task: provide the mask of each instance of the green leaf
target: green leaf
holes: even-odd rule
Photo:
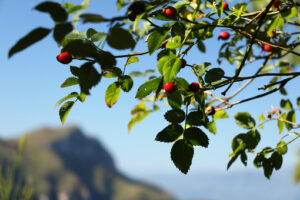
[[[245,141],[246,145],[246,148],[249,149],[255,149],[259,143],[261,138],[260,133],[255,129],[251,130],[246,134],[247,137]]]
[[[151,33],[148,39],[148,46],[149,54],[151,55],[159,48],[164,40],[165,40],[168,35],[170,31],[169,29],[161,28],[157,28],[156,30]]]
[[[176,167],[183,173],[186,174],[188,171],[192,163],[192,159],[194,154],[194,150],[192,146],[188,145],[183,139],[176,141],[171,150],[171,158]]]
[[[96,56],[95,55],[95,60],[100,64],[102,69],[105,70],[110,68],[116,65],[116,60],[114,56],[109,52],[101,50],[98,50]]]
[[[170,110],[166,112],[164,116],[166,120],[172,123],[177,124],[183,122],[185,118],[185,112],[180,109],[172,109],[174,110]]]
[[[157,64],[158,71],[163,75],[163,69],[165,64],[169,61],[173,59],[177,59],[176,58],[175,54],[171,51],[169,51],[167,55],[160,57]]]
[[[221,119],[229,118],[228,113],[227,115],[226,111],[222,110],[217,110],[219,111],[216,111],[214,115],[213,114],[213,118],[216,119],[214,120]]]
[[[165,142],[172,142],[176,140],[183,132],[183,130],[182,126],[178,125],[170,125],[158,133],[155,139],[156,141]]]
[[[62,124],[64,124],[65,121],[67,116],[69,113],[75,102],[76,101],[68,101],[64,103],[60,108],[59,113],[60,119]]]
[[[106,40],[109,45],[113,48],[122,50],[123,49],[129,49],[129,48],[133,49],[135,46],[135,42],[132,36],[128,31],[117,26],[116,26],[112,28],[111,28]]]
[[[176,91],[172,93],[167,93],[167,97],[168,103],[171,107],[176,109],[176,108],[180,109],[182,104],[182,98],[181,94],[177,91]]]
[[[289,19],[295,17],[298,15],[298,11],[296,7],[292,7],[289,12],[289,13],[283,16],[287,19]]]
[[[125,0],[117,0],[117,7],[119,11],[121,8],[125,6]]]
[[[196,67],[198,71],[198,76],[201,77],[205,74],[206,70],[211,66],[211,63],[205,62],[203,63],[202,63],[198,65],[196,65]]]
[[[146,108],[145,101],[142,101],[132,109],[131,112],[132,115],[136,114],[140,112],[145,112],[146,110]]]
[[[205,121],[204,114],[202,112],[198,111],[193,111],[195,112],[190,112],[188,115],[186,120],[187,124],[194,126],[199,126],[207,124],[206,123],[206,119]]]
[[[284,124],[286,123],[280,120],[277,120],[277,125],[279,132],[280,135],[283,131],[284,129]],[[287,114],[285,113],[280,116],[281,118],[285,119]]]
[[[207,128],[211,133],[216,134],[217,134],[217,131],[215,121],[214,120],[210,122],[209,122],[207,126]]]
[[[144,77],[143,73],[142,73],[138,71],[134,71],[130,73],[130,76],[133,77]]]
[[[62,82],[61,88],[63,88],[79,84],[79,82],[78,78],[74,77],[71,77],[67,78],[64,82],[63,84]]]
[[[96,57],[97,53],[100,53],[97,51],[97,47],[90,41],[86,39],[79,39],[77,40],[71,40],[63,47],[62,52],[67,52],[76,57]]]
[[[121,89],[120,85],[116,82],[115,82],[111,84],[110,84],[107,89],[105,95],[105,100],[108,107],[111,108],[117,101],[119,97]]]
[[[80,17],[83,21],[83,25],[85,23],[98,23],[106,21],[106,20],[103,16],[96,14],[90,14],[86,13],[88,14],[81,14]]]
[[[66,11],[60,4],[55,2],[46,1],[36,6],[35,9],[41,12],[45,12],[50,14],[53,20],[57,22],[61,22],[66,21],[68,17],[68,13]]]
[[[221,18],[223,11],[223,0],[221,0],[217,5],[217,9],[216,7],[219,18]]]
[[[271,161],[269,159],[265,159],[263,162],[263,164],[264,174],[266,178],[270,179],[271,176],[273,171],[273,167]]]
[[[157,77],[159,78],[155,78],[148,81],[143,84],[139,87],[136,95],[135,98],[139,98],[139,99],[143,98],[147,96],[154,91],[156,91],[158,88],[160,84],[162,77]]]
[[[166,48],[171,49],[175,49],[180,47],[181,45],[181,38],[180,36],[176,36],[174,37],[169,39],[166,45]]]
[[[204,52],[206,52],[206,48],[204,44],[201,40],[198,40],[197,42],[197,46],[200,52],[206,53]]]
[[[242,156],[240,156],[241,160],[241,162],[245,165],[243,166],[247,166],[247,153],[246,155],[245,151],[242,151],[240,155]]]
[[[171,29],[171,33],[172,37],[179,36],[182,38],[186,37],[185,36],[185,29],[186,29],[184,24],[180,22],[177,21],[176,24],[175,22]]]
[[[118,77],[122,75],[122,70],[120,68],[116,67],[111,67],[109,68],[108,68],[102,71],[103,76],[106,78],[111,78]]]
[[[8,57],[10,58],[10,57],[16,53],[25,49],[35,43],[41,40],[47,36],[51,31],[51,29],[48,29],[40,27],[33,30],[25,36],[18,41],[9,51]]]
[[[130,56],[127,60],[125,66],[129,66],[127,65],[137,62],[139,62],[139,58],[135,56]]]
[[[284,20],[281,15],[276,15],[278,16],[274,19],[269,27],[267,33],[268,31],[268,33],[273,31],[273,29],[280,29],[282,30],[284,26]]]
[[[300,97],[298,97],[296,101],[297,103],[298,108],[300,108]]]
[[[293,107],[291,102],[288,98],[287,100],[283,99],[282,99],[280,103],[281,108],[286,109],[284,110],[289,110],[293,109]]]
[[[78,31],[74,30],[73,29],[72,33],[69,34],[65,36],[65,37],[61,44],[63,47],[67,45],[70,41],[83,39],[87,39],[86,38],[84,31],[83,31],[79,33]]]
[[[86,33],[86,35],[89,39],[90,38],[95,34],[98,32],[94,29],[93,28],[89,28]]]
[[[71,32],[72,32],[73,28],[73,27],[72,23],[63,23],[61,24],[56,24],[54,29],[53,36],[57,43],[61,43],[63,40],[65,36]]]
[[[190,143],[195,146],[200,146],[208,148],[209,140],[206,134],[200,129],[196,127],[192,127],[187,129],[186,129],[184,133],[184,138]]]
[[[294,123],[296,120],[296,116],[294,111],[293,110],[289,112],[288,113],[286,117],[286,120]],[[286,128],[289,130],[291,130],[293,127],[293,125],[289,123],[285,123]]]
[[[214,68],[210,70],[206,73],[205,78],[205,82],[210,83],[220,80],[224,75],[226,73],[220,68]]]
[[[69,99],[76,97],[76,98],[80,96],[79,95],[77,92],[73,92],[71,93],[65,97],[64,97],[57,102],[54,107],[55,109],[57,107],[64,102]]]
[[[277,151],[279,155],[283,155],[287,153],[288,149],[286,143],[283,141],[281,141],[277,144],[276,149],[277,147]]]
[[[167,82],[172,82],[173,80],[173,79],[180,70],[181,68],[181,60],[178,58],[173,58],[169,60],[164,64],[163,69],[164,81]]]
[[[133,117],[128,124],[128,131],[130,132],[132,128],[135,124],[140,122],[149,115],[152,111],[146,111],[144,112],[143,112],[137,115],[133,116]]]
[[[247,145],[246,143],[247,139],[247,134],[240,134],[236,136],[235,136],[232,141],[232,145],[233,155],[236,155],[240,153],[240,152],[245,150]]]
[[[251,129],[255,127],[255,121],[248,112],[239,112],[237,113],[236,113],[234,117],[235,119],[236,124],[241,127],[245,129]]]
[[[265,159],[264,155],[262,154],[257,154],[254,160],[253,159],[253,164],[256,168],[260,168],[261,167],[263,162]]]
[[[234,162],[235,162],[239,155],[234,155],[236,156],[233,156],[230,160],[227,165],[227,171],[231,166]]]
[[[123,75],[125,76],[122,76],[118,78],[118,82],[120,83],[121,87],[124,92],[129,92],[133,86],[133,81],[131,77],[127,75]]]
[[[174,79],[174,84],[176,85],[177,89],[183,91],[187,91],[189,89],[189,85],[187,81],[183,78],[178,77]]]
[[[275,69],[274,65],[268,64],[266,65],[264,65],[264,66],[260,72],[261,74],[266,73],[274,69]]]
[[[281,168],[283,160],[282,155],[281,155],[277,152],[276,151],[272,153],[271,158],[270,158],[275,169],[278,170]]]
[[[99,32],[97,33],[96,33],[91,36],[91,40],[94,42],[100,42],[100,45],[101,43],[105,38],[107,35],[107,34],[103,32]],[[99,44],[98,45],[99,47]]]
[[[81,92],[82,92],[88,95],[90,94],[89,90],[94,86],[98,84],[99,83],[101,79],[101,75],[97,72],[92,63],[89,62],[82,65],[79,70],[79,74],[78,75]]]

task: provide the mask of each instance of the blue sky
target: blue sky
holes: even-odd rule
[[[0,89],[1,93],[0,116],[0,136],[8,138],[23,134],[27,131],[45,126],[62,127],[58,114],[58,109],[54,109],[55,102],[72,91],[78,91],[78,87],[63,90],[59,86],[67,77],[71,76],[68,66],[56,62],[56,56],[60,50],[50,35],[41,42],[15,55],[11,59],[7,58],[8,50],[20,38],[34,28],[41,26],[50,28],[55,25],[47,14],[40,13],[32,9],[37,4],[42,1],[33,0],[29,1],[10,0],[6,1],[0,0],[0,26],[2,30],[0,41]],[[152,173],[159,172],[180,173],[173,164],[170,158],[171,144],[159,143],[154,141],[155,135],[168,124],[162,116],[167,109],[162,107],[160,112],[153,113],[140,124],[133,128],[132,132],[128,135],[127,124],[130,118],[130,109],[139,102],[134,97],[138,86],[143,83],[143,79],[137,79],[134,84],[134,88],[128,93],[122,93],[118,102],[111,110],[105,106],[104,95],[106,87],[114,80],[107,80],[103,81],[91,91],[92,95],[88,97],[84,104],[79,103],[74,106],[64,126],[77,125],[90,135],[100,139],[113,155],[120,170],[133,174]],[[232,118],[237,111],[250,111],[256,120],[260,114],[271,109],[270,105],[277,107],[280,99],[284,97],[277,93],[270,96],[237,106],[228,111],[231,119],[217,121],[218,134],[215,136],[209,133],[210,143],[209,149],[196,148],[191,170],[195,172],[200,171],[226,171],[228,156],[231,151],[231,139],[243,130],[237,127]],[[202,54],[196,49],[185,58],[189,64],[207,62],[212,62],[214,67],[220,67],[224,69],[229,75],[233,74],[235,67],[224,62],[219,66],[216,62],[217,50],[223,42],[217,40],[216,37],[222,29],[216,29],[214,33],[215,37],[205,42],[208,54]],[[110,0],[92,1],[89,12],[101,14],[106,17],[118,15],[114,2]],[[258,149],[265,146],[274,146],[282,138],[278,134],[276,123],[270,123],[261,131],[262,141]],[[156,56],[140,56],[141,62],[129,66],[126,71],[156,69]],[[289,146],[289,152],[284,158],[283,168],[291,167],[295,164],[296,149],[299,144],[299,140]],[[262,78],[254,82],[254,86],[247,91],[240,94],[235,100],[242,99],[252,94],[268,80]],[[299,80],[293,80],[286,87],[294,103],[299,93],[297,87]],[[84,26],[77,26],[80,31],[92,27],[99,31],[107,31],[107,25],[89,24]],[[186,67],[179,75],[185,77],[191,82],[196,79]],[[241,170],[245,168],[237,161],[230,170]],[[252,71],[261,64],[259,62],[247,66],[247,70]],[[136,51],[142,51],[146,49],[145,43],[141,42],[137,47]],[[253,169],[251,156],[247,170]],[[125,60],[118,60],[118,66],[123,67]],[[128,51],[112,52],[116,55],[124,54]],[[243,84],[239,83],[232,88],[231,92]],[[79,4],[79,0],[72,1]],[[79,64],[78,61],[71,64]],[[257,49],[258,54],[262,51]]]

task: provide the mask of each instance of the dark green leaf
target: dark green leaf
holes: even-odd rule
[[[68,101],[64,103],[60,108],[59,113],[60,119],[62,124],[64,124],[65,121],[67,116],[75,102],[76,101]]]
[[[79,70],[79,75],[78,75],[81,92],[82,92],[88,95],[91,88],[99,83],[101,79],[101,75],[97,72],[93,65],[93,64],[88,62],[82,65]]]
[[[188,145],[184,140],[179,140],[177,141],[176,141],[171,150],[171,158],[173,162],[178,169],[185,174],[187,173],[192,163],[192,159],[194,154],[194,150],[192,146]]]
[[[182,38],[184,38],[185,34],[185,26],[184,24],[180,22],[176,22],[172,27],[171,29],[171,33],[172,37],[179,36]]]
[[[296,119],[296,116],[294,111],[293,110],[289,112],[288,113],[286,117],[286,120],[290,122],[295,123]],[[293,124],[289,123],[285,123],[286,128],[289,130],[291,130],[293,128]]]
[[[143,98],[147,96],[151,93],[157,90],[160,84],[162,77],[158,77],[158,78],[153,79],[146,82],[140,86],[138,90],[135,98],[139,98],[139,99]]]
[[[241,154],[240,159],[241,157],[241,162],[245,165],[243,166],[247,166],[247,155],[244,150],[243,152],[242,150]]]
[[[122,50],[123,49],[129,49],[129,48],[133,49],[135,46],[135,42],[132,36],[128,31],[117,26],[116,26],[112,28],[111,28],[106,40],[109,45],[113,48]]]
[[[207,72],[205,76],[205,80],[207,83],[211,83],[219,80],[223,77],[225,73],[224,72],[221,68],[214,68],[208,71]]]
[[[235,162],[239,155],[234,155],[236,156],[233,156],[230,160],[227,165],[227,171],[231,166],[234,162]]]
[[[148,39],[148,47],[149,53],[150,55],[154,53],[160,47],[162,43],[166,38],[168,35],[170,31],[168,29],[162,28],[157,28],[156,30],[151,33]]]
[[[89,39],[90,38],[95,34],[98,32],[94,29],[93,28],[89,28],[86,33],[86,35]]]
[[[121,89],[120,85],[116,82],[115,82],[111,84],[110,84],[107,89],[105,95],[105,100],[108,107],[111,108],[117,101],[119,97]]]
[[[129,92],[133,86],[133,81],[131,77],[127,75],[123,75],[125,76],[122,76],[118,78],[118,82],[120,83],[121,87],[124,92]]]
[[[183,132],[183,130],[182,126],[178,125],[170,125],[158,133],[155,139],[156,141],[165,142],[172,142],[176,140]]]
[[[277,152],[276,151],[272,153],[271,158],[270,158],[275,169],[278,170],[281,168],[283,160],[282,155],[281,155]]]
[[[264,174],[266,178],[270,179],[271,176],[273,171],[273,167],[271,161],[269,159],[265,159],[263,162],[263,164]]]
[[[102,16],[97,14],[83,14],[79,16],[81,17],[79,18],[83,19],[83,23],[99,23],[107,20]]]
[[[76,57],[95,57],[97,54],[97,47],[90,41],[86,39],[81,39],[77,40],[71,40],[66,44],[62,50],[62,52],[67,52]]]
[[[236,136],[235,136],[232,141],[232,145],[233,155],[236,155],[240,153],[240,152],[245,150],[247,145],[246,143],[247,139],[247,135],[245,134],[240,134]]]
[[[282,99],[280,103],[281,108],[286,109],[284,110],[289,110],[293,109],[292,103],[291,103],[289,99],[285,100],[286,99]]]
[[[204,53],[206,52],[206,48],[204,44],[201,40],[198,40],[197,42],[197,46],[200,51]]]
[[[184,138],[190,143],[195,146],[200,146],[208,148],[209,140],[206,134],[200,129],[196,127],[192,127],[187,129],[186,129],[184,133]]]
[[[116,65],[116,60],[114,56],[109,52],[100,50],[98,50],[97,55],[96,53],[95,59],[101,66],[102,69],[105,70],[110,68]]]
[[[51,31],[51,29],[48,29],[40,27],[33,30],[25,36],[18,41],[9,51],[8,57],[10,57],[16,53],[25,49],[35,43],[41,40],[47,36]]]
[[[277,151],[279,155],[283,155],[287,153],[288,149],[286,143],[283,141],[281,141],[277,144],[276,149],[277,147]]]
[[[248,112],[239,112],[237,113],[236,113],[234,117],[235,119],[236,124],[243,128],[248,129],[254,128],[255,126],[255,121]]]
[[[256,155],[256,156],[253,162],[253,163],[256,168],[260,168],[261,167],[263,162],[265,159],[264,155],[263,154],[260,154]]]
[[[94,42],[100,42],[100,43],[104,40],[107,35],[106,33],[102,32],[97,32],[99,33],[95,33],[95,34],[91,36],[91,40]],[[99,47],[99,44],[98,45]]]
[[[183,122],[185,118],[185,112],[180,109],[172,109],[174,110],[167,111],[164,116],[166,120],[172,123],[177,124]]]
[[[182,98],[181,94],[177,91],[176,91],[172,93],[167,93],[167,97],[169,105],[173,108],[177,108],[180,109],[182,104]]]
[[[61,86],[61,88],[63,88],[79,84],[79,82],[78,78],[74,77],[70,77],[68,78],[67,78]]]
[[[57,43],[61,43],[66,35],[71,32],[72,32],[73,28],[72,24],[70,23],[63,23],[61,24],[56,24],[55,28],[54,29],[53,36]]]
[[[55,2],[45,1],[35,7],[35,9],[41,12],[45,12],[50,14],[53,20],[59,22],[66,21],[68,17],[68,13],[66,11],[60,4]]]
[[[193,111],[195,112],[190,112],[187,117],[187,124],[195,126],[199,126],[204,125],[204,127],[207,123],[207,119],[205,114],[199,111]]]
[[[299,109],[300,107],[300,97],[298,97],[296,101],[297,101],[297,105]]]

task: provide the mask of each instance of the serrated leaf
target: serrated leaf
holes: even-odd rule
[[[162,79],[162,77],[157,77],[159,78],[155,78],[148,81],[143,84],[139,87],[136,95],[135,98],[139,98],[139,99],[143,98],[147,96],[151,93],[157,90],[159,86]]]
[[[229,118],[228,113],[227,115],[226,111],[222,110],[217,110],[219,111],[216,111],[214,115],[213,114],[213,118],[216,119],[214,120],[221,119]]]
[[[196,126],[206,125],[206,119],[204,113],[203,113],[199,111],[193,111],[195,112],[190,112],[188,115],[186,120],[187,124],[191,125]]]
[[[289,110],[293,109],[293,107],[291,102],[288,98],[287,100],[283,99],[282,99],[280,103],[281,108],[286,109],[284,110]]]
[[[176,91],[172,93],[167,93],[167,97],[168,103],[172,108],[176,108],[180,109],[182,104],[182,98],[181,94],[177,91]]]
[[[125,66],[126,66],[133,63],[138,62],[139,62],[139,61],[138,57],[134,56],[130,56],[127,60]]]
[[[102,16],[97,14],[93,14],[87,13],[85,14],[81,14],[80,17],[83,21],[83,25],[85,23],[98,23],[106,21],[106,19]]]
[[[78,75],[81,92],[82,92],[88,95],[90,94],[89,90],[94,86],[98,84],[99,83],[101,79],[101,75],[97,72],[92,63],[89,62],[82,65],[79,70],[79,74]]]
[[[208,71],[207,72],[205,76],[205,82],[210,83],[220,80],[224,75],[226,73],[220,68],[214,68]]]
[[[105,100],[108,107],[111,108],[117,101],[119,97],[121,89],[121,87],[117,82],[113,82],[115,83],[110,84],[106,90],[105,96]]]
[[[185,118],[185,112],[180,109],[174,109],[167,111],[164,116],[166,120],[172,123],[177,124],[183,122]]]
[[[72,99],[70,98],[74,98],[77,97],[75,98],[79,97],[79,94],[77,92],[73,92],[71,93],[65,97],[64,97],[57,102],[54,107],[55,108],[59,106],[61,104],[67,100]]]
[[[62,82],[61,88],[63,88],[79,84],[79,82],[78,78],[74,77],[71,77],[67,78],[64,82],[63,84]]]
[[[59,113],[60,119],[62,124],[64,124],[65,121],[67,116],[69,113],[75,102],[76,101],[68,101],[64,103],[60,108]]]
[[[60,4],[55,2],[45,1],[35,7],[35,9],[41,12],[44,12],[49,13],[54,21],[59,22],[66,21],[68,17],[68,13],[67,12]]]
[[[210,122],[209,122],[207,126],[207,128],[211,133],[216,134],[217,134],[217,131],[215,121],[214,120]]]
[[[133,81],[131,77],[127,75],[123,75],[125,76],[120,76],[118,79],[118,81],[121,87],[124,92],[129,92],[133,86]]]
[[[164,79],[165,82],[172,82],[173,80],[173,79],[180,70],[181,68],[181,60],[178,58],[173,58],[171,59],[166,62],[165,63],[163,67],[163,71]]]
[[[201,146],[207,148],[209,143],[209,140],[206,134],[200,129],[196,127],[192,127],[187,129],[186,129],[184,133],[184,138],[190,143],[195,146]]]
[[[255,121],[248,112],[239,112],[237,113],[236,113],[234,117],[235,119],[236,124],[241,127],[245,129],[251,129],[255,127]]]
[[[283,141],[281,141],[277,144],[276,148],[279,155],[283,155],[287,153],[288,149],[288,148],[285,142]]]
[[[73,28],[73,27],[72,23],[62,23],[60,24],[56,24],[54,29],[53,36],[57,43],[61,43],[63,40],[65,36],[71,32],[72,32]]]
[[[183,173],[186,174],[188,171],[192,163],[192,159],[194,154],[194,150],[192,146],[188,145],[183,139],[176,141],[171,150],[171,158],[176,167]]]
[[[132,36],[128,31],[117,26],[111,28],[106,40],[109,45],[113,48],[121,50],[126,49],[132,49],[134,48],[136,43],[135,42]]]
[[[176,140],[183,132],[183,130],[182,126],[178,125],[170,125],[168,126],[158,133],[155,139],[156,141],[165,142],[172,142]]]
[[[10,57],[16,53],[25,49],[35,43],[41,40],[47,36],[51,31],[51,29],[48,29],[40,27],[33,30],[25,36],[18,41],[9,51],[8,57],[10,58]]]
[[[166,38],[168,35],[170,31],[169,29],[161,28],[157,28],[157,29],[153,31],[150,35],[148,39],[148,46],[149,54],[151,55],[160,47],[162,43]]]

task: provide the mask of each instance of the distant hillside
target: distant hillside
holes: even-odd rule
[[[118,171],[111,156],[96,139],[90,138],[84,135],[81,130],[75,127],[60,129],[42,129],[29,134],[24,150],[20,176],[31,182],[35,192],[35,199],[45,200],[143,200],[173,200],[172,196],[165,192],[151,185],[133,180],[125,176]],[[17,146],[17,139],[12,140],[0,140],[0,160],[3,166],[9,166],[12,162]]]

